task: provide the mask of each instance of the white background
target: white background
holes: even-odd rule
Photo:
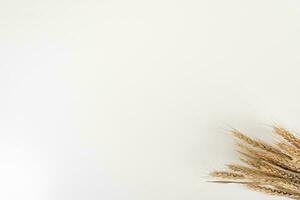
[[[223,164],[237,159],[232,142],[226,131],[232,126],[253,135],[269,136],[271,123],[278,123],[294,130],[300,130],[300,2],[296,0],[254,0],[250,1],[230,0],[154,0],[150,1],[130,0],[42,1],[0,0],[0,199],[7,200],[190,200],[209,199],[275,199],[268,196],[247,190],[241,186],[207,184],[209,170],[222,168]]]

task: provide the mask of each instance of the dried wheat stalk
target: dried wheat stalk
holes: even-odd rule
[[[238,150],[242,157],[240,158],[244,165],[240,164],[232,164],[228,165],[228,171],[215,171],[209,174],[213,177],[216,177],[222,180],[212,181],[212,182],[225,183],[236,183],[245,185],[251,189],[273,195],[296,199],[300,200],[300,138],[298,138],[288,130],[280,127],[273,127],[274,133],[282,137],[283,141],[272,145],[256,139],[251,138],[236,130],[232,130],[232,134],[238,141],[237,145],[239,149]]]

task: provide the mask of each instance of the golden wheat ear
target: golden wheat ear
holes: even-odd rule
[[[282,138],[282,141],[272,144],[258,139],[254,139],[236,130],[232,130],[231,133],[234,138],[238,140],[237,145],[238,149],[237,151],[241,156],[242,164],[231,164],[227,165],[228,169],[227,171],[215,171],[210,173],[211,176],[217,179],[209,182],[220,183],[229,183],[242,184],[253,190],[266,193],[272,195],[286,197],[292,199],[300,199],[300,139],[295,135],[286,129],[280,127],[274,126],[274,132]]]
[[[285,139],[288,142],[298,148],[300,148],[300,139],[298,138],[292,133],[286,129],[281,127],[273,126],[274,132]]]

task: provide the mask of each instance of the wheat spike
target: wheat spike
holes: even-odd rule
[[[252,146],[266,151],[269,152],[275,153],[280,155],[284,155],[280,150],[262,141],[253,139],[240,132],[236,130],[233,130],[232,132],[233,136],[246,143]]]
[[[260,186],[261,185],[250,183],[252,184],[247,184],[247,187],[256,191],[262,192],[268,194],[278,196],[289,197],[287,198],[296,199],[300,197],[300,196],[299,196],[295,194],[284,191],[285,190],[276,189],[268,187]]]
[[[229,171],[215,171],[209,174],[213,177],[221,179],[213,182],[222,183],[229,183],[244,184],[251,189],[269,194],[279,196],[300,200],[300,139],[285,129],[284,128],[274,127],[274,131],[286,141],[277,142],[275,145],[256,139],[254,139],[236,130],[231,131],[232,135],[240,141],[237,144],[238,149],[237,150],[242,156],[240,159],[244,165],[240,164],[231,164],[227,165]]]
[[[299,139],[294,135],[286,129],[279,127],[274,126],[273,128],[275,133],[281,136],[288,142],[294,145],[295,147],[300,148],[300,139]]]
[[[215,177],[226,179],[237,180],[243,179],[245,178],[244,175],[239,174],[230,172],[216,171],[213,172],[212,173],[211,171],[210,176]]]
[[[277,143],[277,146],[290,156],[293,158],[300,158],[300,150],[296,147],[292,145],[288,144],[287,144],[284,142],[281,142]]]

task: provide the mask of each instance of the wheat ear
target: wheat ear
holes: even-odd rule
[[[252,189],[258,191],[273,195],[296,199],[300,200],[300,139],[286,129],[279,127],[273,127],[276,134],[281,136],[284,141],[277,142],[276,144],[270,144],[261,140],[252,138],[236,130],[231,131],[232,135],[238,140],[237,145],[238,149],[237,150],[241,156],[240,160],[245,164],[231,164],[227,165],[228,169],[227,171],[215,171],[209,174],[213,177],[220,179],[212,182],[225,183],[232,183],[243,184]]]

